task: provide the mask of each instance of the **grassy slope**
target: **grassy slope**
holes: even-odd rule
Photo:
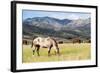
[[[91,45],[87,43],[77,44],[70,44],[72,43],[66,44],[67,43],[63,44],[59,44],[60,51],[61,55],[59,56],[55,55],[54,50],[53,48],[51,51],[51,55],[52,56],[48,57],[48,52],[47,54],[48,49],[46,48],[41,48],[40,51],[40,56],[38,57],[36,52],[34,56],[32,54],[32,48],[31,50],[30,45],[26,46],[27,45],[23,45],[23,63],[36,62],[44,62],[48,61],[46,62],[51,61],[64,61],[68,60],[66,61],[75,60],[83,60],[90,59],[91,58],[90,54],[91,55],[90,51],[92,51],[90,49]]]

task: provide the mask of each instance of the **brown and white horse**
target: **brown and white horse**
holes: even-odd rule
[[[50,56],[50,53],[52,46],[54,50],[55,48],[55,52],[59,55],[59,50],[58,45],[55,39],[54,39],[50,37],[45,38],[41,37],[38,37],[32,40],[32,42],[31,49],[34,45],[35,48],[33,48],[33,56],[36,49],[38,56],[40,56],[39,51],[40,48],[48,48],[48,56]]]

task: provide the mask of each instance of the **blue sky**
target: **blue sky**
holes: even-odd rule
[[[91,16],[91,14],[89,13],[75,12],[62,12],[48,11],[43,11],[29,10],[23,10],[23,20],[28,18],[41,17],[48,17],[46,16],[60,19],[74,19],[72,20],[79,19],[84,19],[92,17]]]

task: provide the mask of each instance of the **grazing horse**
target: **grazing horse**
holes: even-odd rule
[[[59,55],[59,50],[58,45],[55,39],[54,39],[50,37],[44,38],[40,37],[36,37],[36,38],[32,40],[32,42],[31,49],[34,45],[35,48],[33,50],[33,56],[36,49],[38,56],[40,56],[39,51],[40,48],[48,48],[48,56],[50,56],[50,53],[52,46],[54,50],[55,48],[55,52]]]

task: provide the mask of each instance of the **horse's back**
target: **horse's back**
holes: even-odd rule
[[[36,46],[37,44],[40,45],[42,47],[50,47],[53,43],[51,38],[49,37],[46,38],[38,37],[37,38],[33,40],[33,42]]]

